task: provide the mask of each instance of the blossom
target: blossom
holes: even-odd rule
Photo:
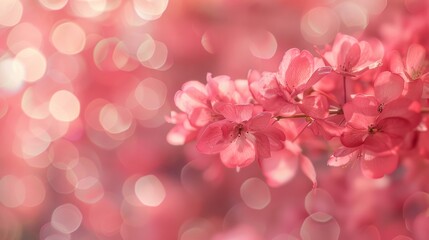
[[[357,95],[352,101],[344,105],[343,109],[345,118],[347,123],[344,131],[340,138],[342,144],[348,148],[358,147],[362,145],[366,148],[376,152],[384,151],[392,148],[400,144],[408,133],[412,131],[417,126],[412,124],[419,121],[418,117],[404,118],[404,115],[400,115],[392,108],[387,108],[378,102],[376,98],[372,96]],[[412,112],[408,115],[411,116]],[[408,102],[406,99],[404,102]]]
[[[195,138],[197,134],[197,129],[192,126],[187,117],[186,114],[182,113],[178,113],[174,111],[172,111],[170,116],[165,119],[169,123],[175,124],[175,126],[168,132],[167,137],[167,142],[173,145],[183,145],[188,142],[189,142]]]
[[[291,102],[295,102],[295,97],[299,94],[310,88],[324,76],[331,72],[331,67],[325,67],[322,60],[314,57],[311,53],[305,50],[301,51],[295,47],[286,52],[281,63],[276,77],[279,85],[287,101]]]
[[[212,114],[211,105],[209,99],[208,93],[205,85],[197,81],[189,81],[183,85],[181,90],[177,91],[174,98],[176,106],[181,110],[187,114],[190,123],[196,127],[201,127],[207,125],[211,120]]]
[[[390,70],[395,73],[400,74],[405,81],[406,82],[404,91],[405,95],[410,98],[419,99],[423,93],[423,98],[429,98],[429,79],[428,66],[426,58],[426,51],[424,47],[418,44],[412,44],[408,49],[407,53],[404,59],[401,58],[400,54],[396,51],[392,54],[390,62]]]
[[[322,55],[326,65],[331,66],[338,73],[345,76],[355,76],[361,74],[367,70],[375,68],[381,65],[384,52],[382,44],[377,41],[372,42],[364,41],[359,41],[355,38],[351,36],[339,33],[338,33],[333,44],[331,49],[327,51]]]
[[[212,73],[207,73],[207,92],[211,101],[214,102],[235,103],[238,104],[247,104],[251,102],[253,98],[249,89],[247,80],[243,79],[232,80],[229,76],[223,75],[212,77]]]
[[[392,149],[380,152],[374,152],[361,146],[353,148],[342,147],[338,148],[328,160],[328,165],[334,167],[345,166],[355,161],[359,161],[362,173],[367,177],[372,178],[380,178],[387,174],[392,173],[397,167],[399,159],[399,155],[395,149]]]
[[[285,137],[282,131],[277,127],[270,113],[266,112],[260,112],[252,105],[246,105],[224,104],[220,103],[215,106],[216,111],[223,115],[225,119],[211,123],[204,129],[198,138],[197,143],[197,148],[200,152],[208,154],[215,154],[220,153],[220,157],[223,163],[229,167],[244,167],[250,164],[254,161],[270,157],[270,150],[278,150],[282,148]]]

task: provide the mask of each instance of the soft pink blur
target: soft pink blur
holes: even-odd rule
[[[370,239],[429,239],[429,166],[428,131],[421,133],[419,143],[422,150],[419,156],[403,156],[402,165],[392,174],[376,180],[364,178],[358,166],[331,168],[326,165],[332,150],[320,138],[306,137],[306,153],[317,169],[319,187],[314,189],[307,170],[295,171],[299,164],[293,161],[277,178],[267,182],[257,163],[237,172],[224,166],[217,156],[199,154],[194,143],[180,147],[167,144],[167,134],[173,126],[165,122],[171,111],[178,111],[173,102],[174,95],[186,81],[194,80],[205,83],[208,72],[216,76],[226,74],[235,79],[246,79],[250,69],[276,71],[285,52],[291,48],[308,49],[315,57],[314,44],[319,50],[332,43],[339,32],[372,41],[375,37],[383,43],[386,58],[393,54],[404,55],[411,43],[418,43],[429,50],[429,3],[425,0],[122,0],[0,0],[0,240],[23,239],[63,239],[190,240],[211,239],[215,240]],[[320,88],[338,87],[328,83]],[[284,153],[294,159],[296,153]]]

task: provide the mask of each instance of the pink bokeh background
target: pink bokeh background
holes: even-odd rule
[[[267,185],[257,163],[243,169],[239,173],[222,165],[217,156],[202,155],[195,150],[195,145],[173,146],[167,143],[166,136],[173,125],[166,123],[166,118],[175,107],[172,98],[183,83],[190,80],[205,81],[208,72],[217,75],[226,74],[235,79],[245,79],[250,69],[276,70],[285,51],[292,47],[313,50],[314,44],[321,48],[331,43],[339,32],[366,38],[377,38],[382,41],[387,55],[392,50],[405,51],[410,43],[417,42],[428,48],[429,4],[424,0],[248,0],[0,0],[0,239],[86,240],[101,239],[195,240],[204,239],[222,240],[365,239],[426,239],[429,226],[428,162],[426,158],[417,165],[413,159],[404,159],[403,166],[389,176],[379,179],[367,179],[359,172],[359,167],[333,168],[327,166],[326,161],[332,151],[325,142],[315,139],[307,153],[317,168],[319,188],[313,189],[310,181],[299,170],[287,184],[274,188]]]

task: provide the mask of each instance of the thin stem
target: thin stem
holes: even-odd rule
[[[347,101],[347,97],[346,82],[346,77],[347,76],[343,75],[343,85],[344,99],[344,105]]]
[[[276,116],[275,118],[277,121],[283,119],[290,119],[305,118],[309,117],[309,116],[303,113],[298,113],[300,114],[297,114],[289,116]],[[335,109],[328,109],[329,115],[343,115],[343,110],[341,109],[337,109],[337,108]]]
[[[306,118],[311,117],[303,113],[298,113],[300,114],[297,114],[289,116],[279,116],[273,117],[278,121],[282,119],[291,119]],[[337,115],[342,115],[344,114],[342,109],[336,108],[334,109],[329,109],[328,111],[330,116]],[[422,108],[420,112],[422,114],[428,114],[429,112],[429,108]]]
[[[313,122],[309,121],[307,123],[300,131],[297,135],[292,141],[292,142],[296,142],[294,141],[298,139],[298,138],[304,131],[304,130]]]

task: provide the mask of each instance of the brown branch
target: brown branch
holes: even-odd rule
[[[300,114],[296,114],[289,116],[279,116],[273,117],[278,121],[282,119],[292,119],[303,118],[307,118],[311,117],[303,113],[298,113]],[[330,116],[337,115],[343,115],[343,110],[339,108],[335,108],[337,109],[329,109],[328,111]],[[429,108],[422,108],[420,112],[422,114],[428,114],[429,112]]]

